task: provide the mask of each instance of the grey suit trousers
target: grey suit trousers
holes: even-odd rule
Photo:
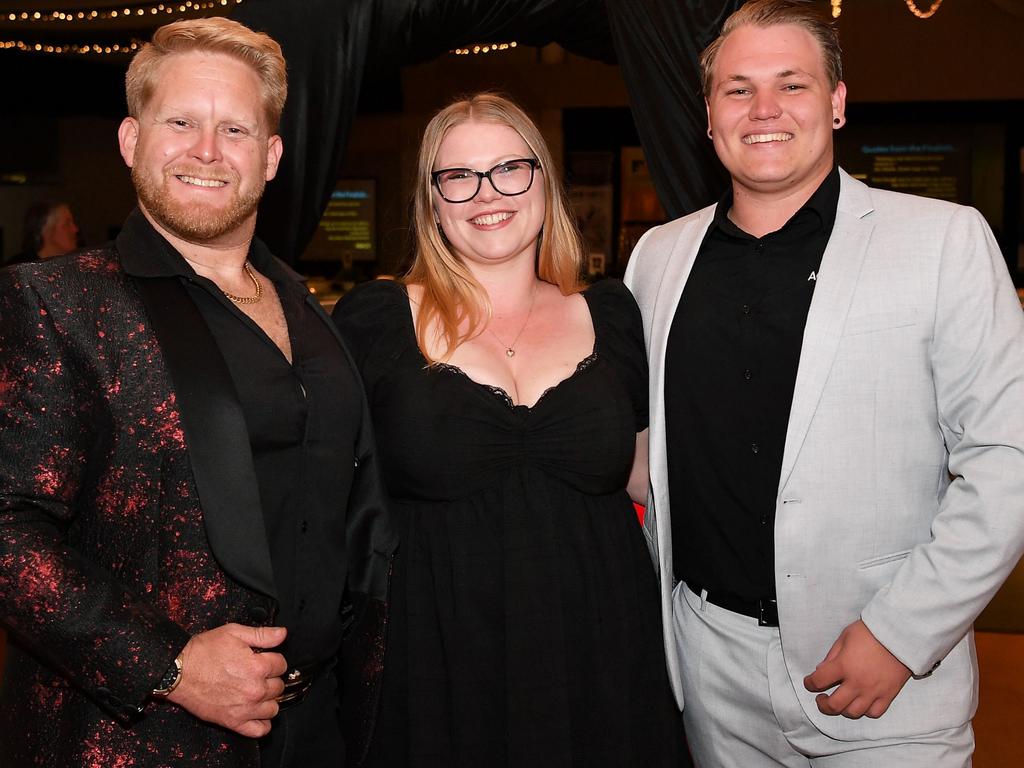
[[[807,717],[800,704],[782,654],[782,641],[778,627],[759,627],[756,620],[707,603],[680,582],[673,593],[673,628],[685,700],[683,717],[696,768],[969,768],[975,742],[970,721],[951,729],[897,739],[842,741],[823,735]]]

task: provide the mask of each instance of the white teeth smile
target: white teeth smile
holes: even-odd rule
[[[203,187],[221,187],[226,186],[227,182],[214,179],[203,179],[196,177],[182,175],[177,177],[181,182],[188,184]]]
[[[513,214],[510,212],[498,212],[500,213],[485,214],[474,218],[470,220],[473,225],[492,225],[497,224],[511,218]]]
[[[751,135],[744,136],[742,140],[744,144],[750,145],[760,143],[766,143],[776,141],[788,141],[793,138],[793,134],[785,132],[775,133]]]

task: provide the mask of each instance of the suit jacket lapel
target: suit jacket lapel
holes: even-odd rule
[[[664,363],[668,337],[678,305],[701,243],[714,217],[715,205],[699,212],[698,216],[691,226],[687,227],[674,244],[672,252],[665,264],[665,268],[661,278],[655,310],[652,320],[652,328],[658,330],[652,335],[649,354],[652,365],[660,378],[659,388],[663,389],[664,379]]]
[[[273,599],[277,596],[260,499],[244,415],[227,366],[206,323],[167,260],[173,255],[163,252],[172,247],[152,229],[137,210],[130,216],[116,242],[123,268],[137,286],[151,326],[159,342],[173,386],[211,551],[224,571],[241,584]]]
[[[873,211],[868,188],[840,170],[841,188],[835,224],[823,257],[805,327],[785,444],[779,491],[785,486],[792,471],[828,378],[840,341],[873,228],[868,215]]]

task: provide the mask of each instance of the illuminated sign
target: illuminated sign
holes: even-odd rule
[[[333,192],[312,239],[303,256],[304,260],[350,262],[354,260],[371,261],[376,259],[376,201],[375,180],[340,180]]]
[[[972,204],[972,142],[969,130],[960,126],[904,125],[848,126],[837,135],[837,156],[844,169],[872,186],[966,204]]]

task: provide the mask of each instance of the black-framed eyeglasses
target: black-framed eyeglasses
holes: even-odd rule
[[[532,185],[536,169],[540,168],[539,160],[531,158],[522,158],[502,162],[483,172],[468,168],[447,168],[431,172],[432,182],[445,201],[452,203],[463,203],[472,200],[479,192],[483,179],[486,177],[496,192],[506,196],[514,196],[523,194],[529,190]]]

